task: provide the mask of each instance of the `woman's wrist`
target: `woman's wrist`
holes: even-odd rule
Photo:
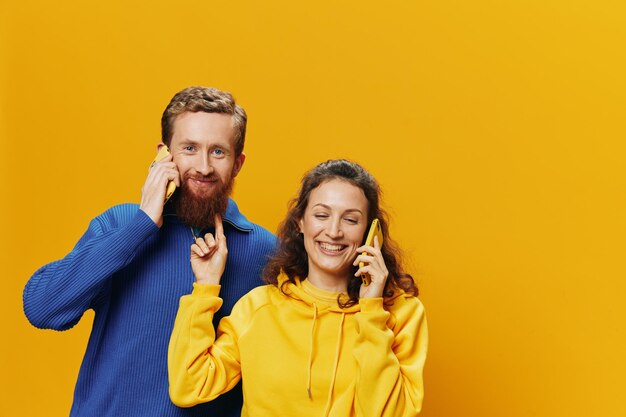
[[[384,282],[382,285],[372,282],[366,287],[362,286],[361,289],[360,298],[366,299],[367,298],[382,298],[384,290]]]
[[[193,288],[192,295],[197,296],[203,297],[210,296],[219,296],[220,288],[221,290],[221,285],[217,284],[206,284],[195,282],[193,284]]]
[[[196,283],[203,285],[220,285],[220,277],[217,278],[213,277],[196,277]]]

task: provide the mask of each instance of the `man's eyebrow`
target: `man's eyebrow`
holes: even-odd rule
[[[209,149],[213,149],[218,147],[224,149],[228,150],[229,148],[229,143],[225,142],[217,141],[215,142],[210,144]],[[180,144],[183,145],[197,145],[195,146],[201,145],[201,142],[191,139],[185,138],[183,139],[182,139]]]
[[[199,143],[200,142],[190,139],[186,138],[182,140],[181,141],[181,145],[190,145],[188,144],[194,145],[198,145]]]

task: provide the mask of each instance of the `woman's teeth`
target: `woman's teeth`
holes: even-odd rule
[[[324,242],[320,242],[320,246],[323,250],[327,251],[336,252],[340,251],[345,248],[345,245],[333,244]]]

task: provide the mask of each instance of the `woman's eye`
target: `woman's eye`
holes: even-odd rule
[[[349,218],[344,219],[350,224],[357,224],[358,222],[358,220],[357,219]]]
[[[324,219],[328,218],[328,215],[327,214],[317,213],[319,214],[314,214],[314,217],[318,219]]]

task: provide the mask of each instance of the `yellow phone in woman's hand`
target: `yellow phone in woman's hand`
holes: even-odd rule
[[[375,218],[372,222],[370,227],[364,244],[370,246],[374,246],[374,237],[377,237],[378,239],[379,248],[382,248],[383,240],[383,235],[379,220]],[[362,277],[363,285],[368,286],[371,281],[369,274],[364,274],[360,277]],[[361,262],[359,264],[359,268],[364,267],[365,263]],[[363,252],[363,254],[370,255],[366,252]]]

